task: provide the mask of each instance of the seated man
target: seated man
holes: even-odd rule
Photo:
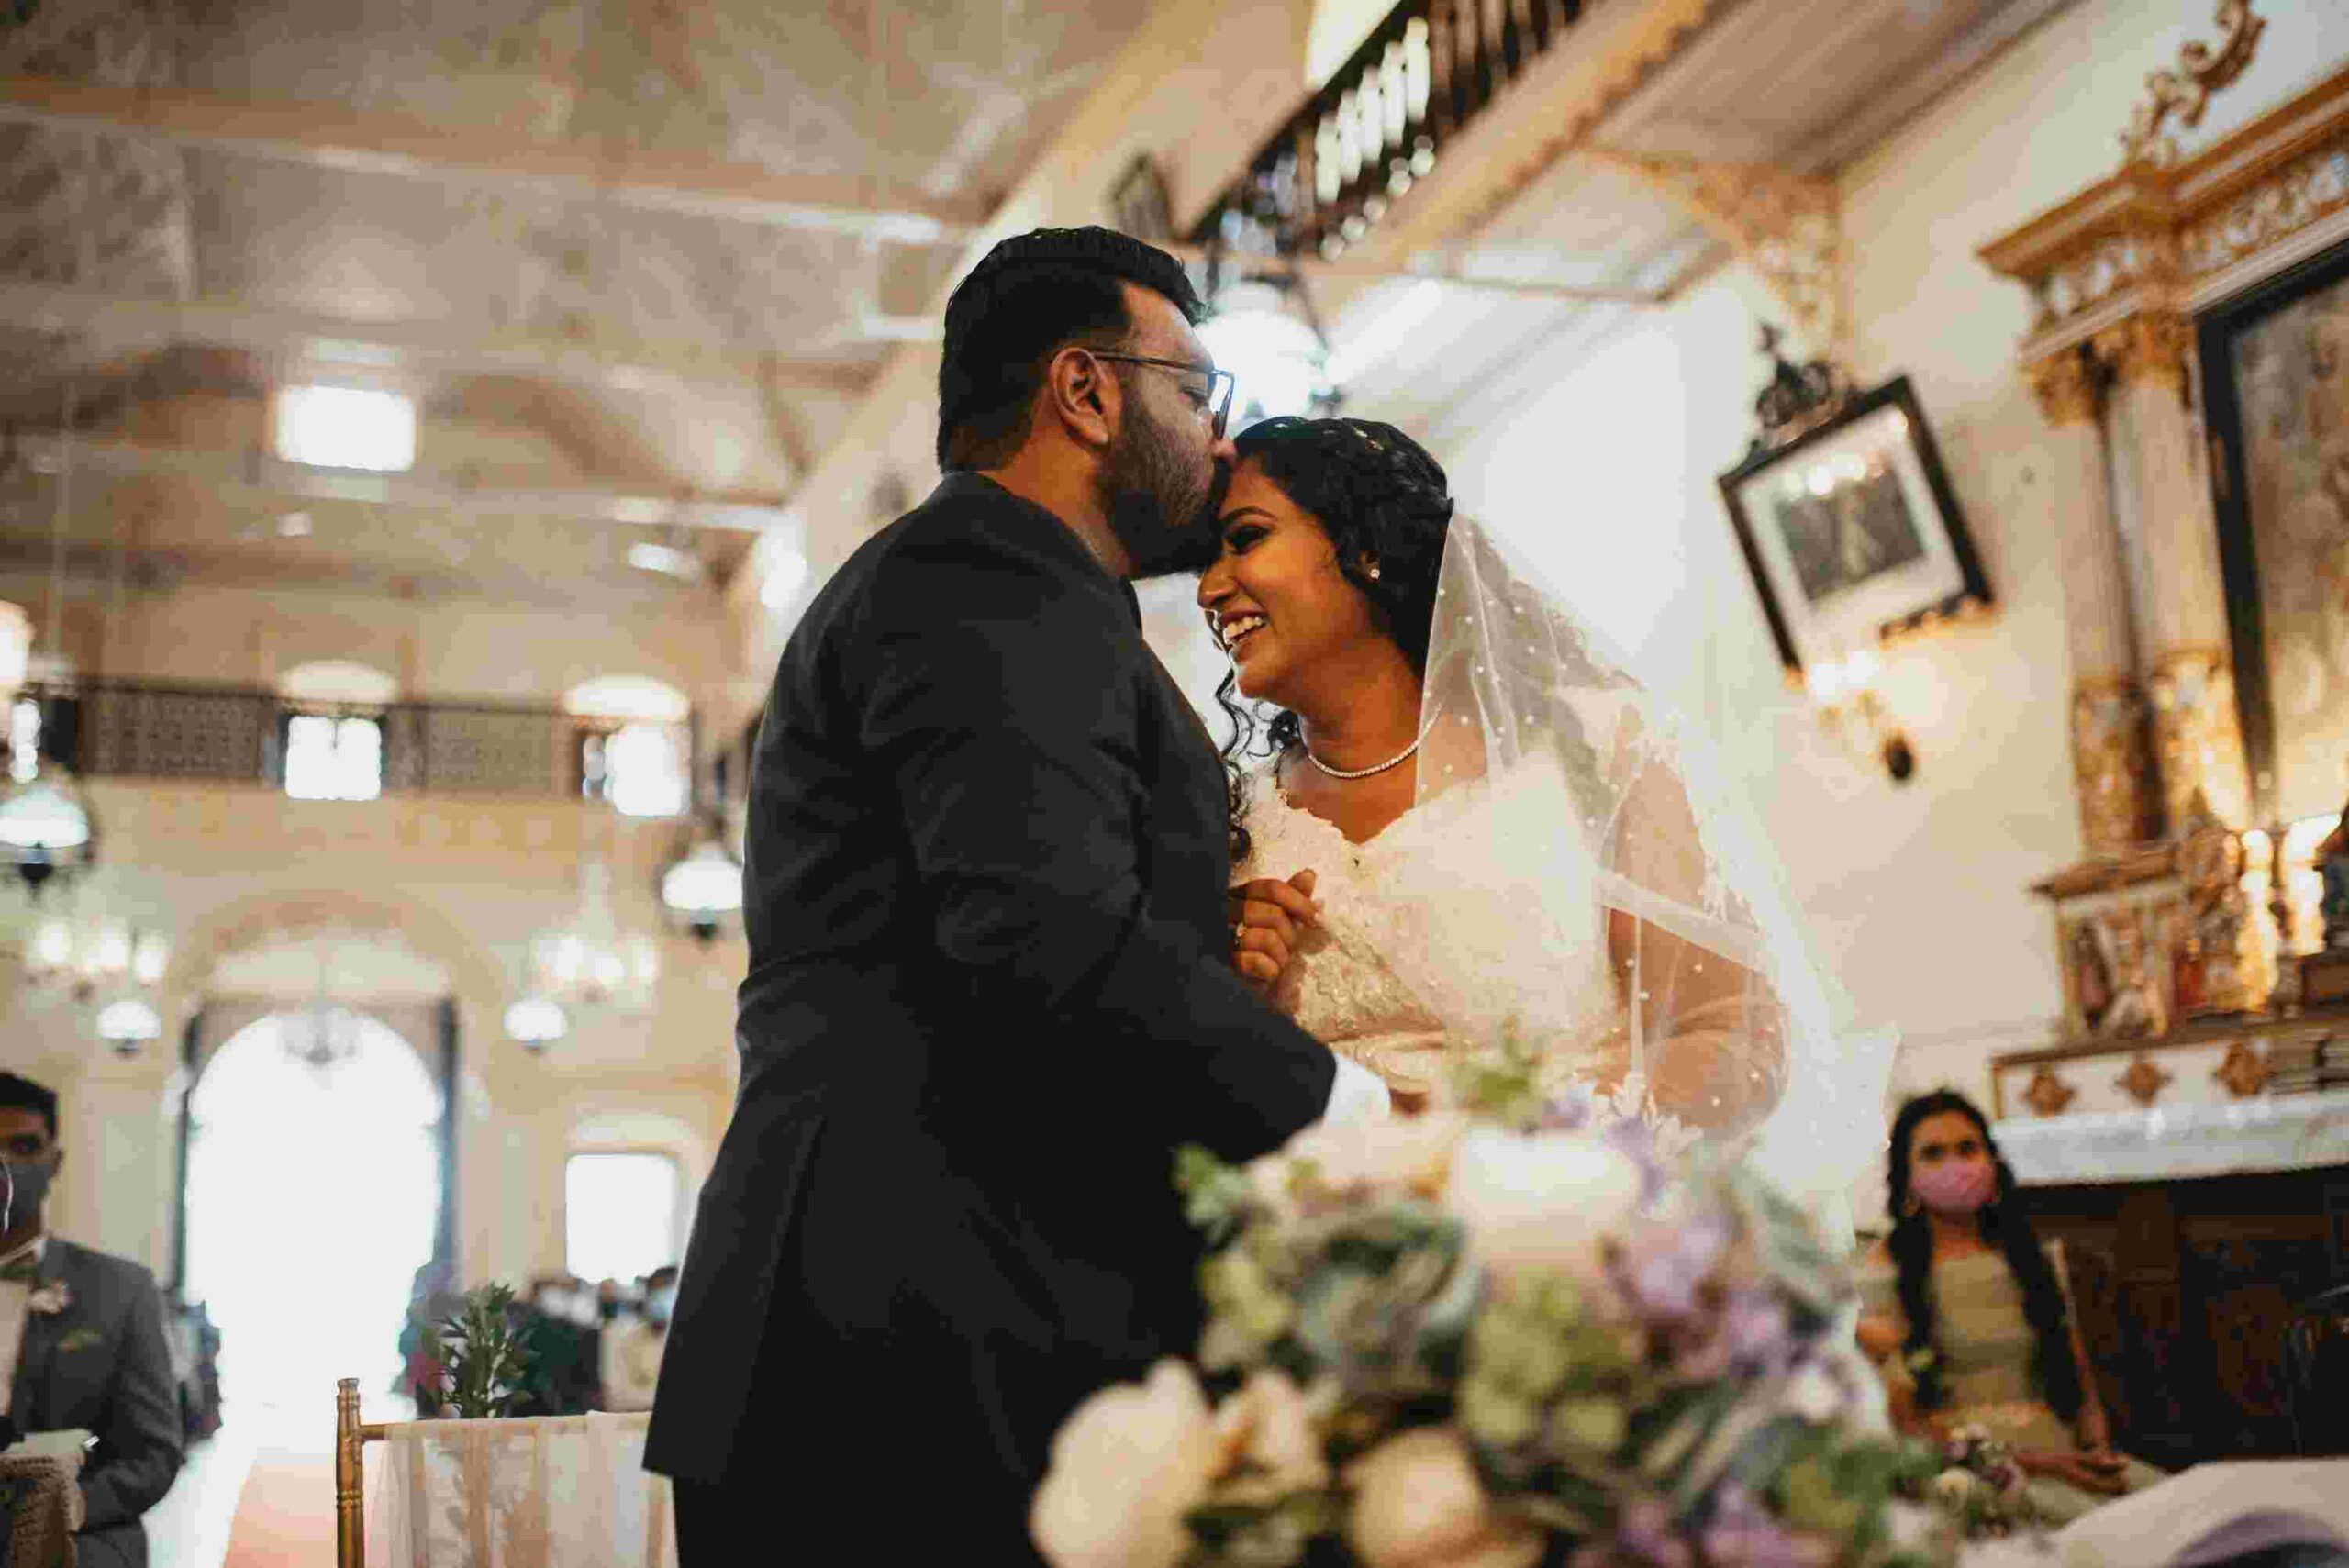
[[[82,1522],[74,1541],[82,1568],[143,1568],[149,1553],[140,1517],[167,1493],[183,1462],[182,1429],[158,1286],[147,1268],[47,1235],[42,1205],[61,1162],[55,1094],[30,1080],[0,1072],[0,1152],[6,1162],[0,1194],[7,1207],[0,1222],[0,1365],[6,1418],[21,1432],[86,1429],[99,1440],[81,1475]]]

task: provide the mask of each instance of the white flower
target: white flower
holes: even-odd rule
[[[1215,1425],[1221,1446],[1220,1467],[1222,1473],[1244,1472],[1219,1493],[1238,1501],[1268,1503],[1297,1492],[1326,1486],[1330,1476],[1307,1397],[1284,1372],[1260,1369],[1216,1412]]]
[[[1346,1478],[1354,1494],[1347,1529],[1348,1542],[1366,1568],[1530,1568],[1542,1555],[1542,1535],[1534,1526],[1497,1516],[1474,1471],[1467,1450],[1457,1433],[1447,1428],[1419,1428],[1394,1436],[1347,1467]]]
[[[1604,1276],[1600,1241],[1623,1228],[1639,1207],[1642,1194],[1642,1176],[1631,1159],[1608,1144],[1580,1134],[1553,1131],[1522,1135],[1480,1127],[1463,1140],[1453,1163],[1444,1203],[1467,1226],[1471,1252],[1503,1277],[1532,1271],[1555,1271],[1588,1284]]]
[[[1953,1468],[1942,1471],[1931,1484],[1931,1490],[1936,1498],[1948,1504],[1962,1505],[1979,1489],[1980,1484],[1972,1473],[1963,1469]]]
[[[1349,1193],[1380,1187],[1408,1189],[1431,1197],[1442,1189],[1455,1150],[1471,1125],[1464,1115],[1433,1112],[1420,1116],[1370,1122],[1313,1124],[1297,1134],[1282,1151],[1252,1162],[1247,1173],[1260,1195],[1279,1207],[1289,1205],[1291,1183],[1306,1166],[1316,1183],[1337,1193]]]
[[[1219,1446],[1203,1394],[1188,1366],[1169,1359],[1157,1363],[1145,1385],[1120,1384],[1097,1392],[1077,1407],[1054,1438],[1049,1473],[1032,1501],[1030,1536],[1053,1568],[1174,1568],[1191,1547],[1185,1515],[1204,1499],[1219,1462]]]
[[[1785,1408],[1810,1424],[1822,1426],[1833,1423],[1845,1413],[1846,1391],[1842,1384],[1826,1367],[1814,1362],[1805,1365],[1786,1383],[1782,1396]]]
[[[61,1280],[46,1283],[28,1296],[26,1307],[28,1313],[44,1316],[51,1316],[62,1313],[72,1306],[73,1296],[69,1285]]]

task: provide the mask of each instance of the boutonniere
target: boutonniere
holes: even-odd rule
[[[101,1344],[104,1340],[104,1334],[98,1329],[84,1327],[69,1331],[60,1339],[57,1349],[60,1353],[72,1352]]]
[[[72,1306],[73,1298],[70,1287],[63,1280],[47,1282],[29,1295],[27,1304],[28,1312],[38,1315],[51,1316],[64,1312]]]

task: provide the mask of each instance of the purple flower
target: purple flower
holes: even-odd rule
[[[1670,1173],[1662,1154],[1654,1130],[1645,1120],[1628,1118],[1616,1121],[1602,1131],[1601,1138],[1631,1161],[1641,1173],[1642,1183],[1642,1207],[1652,1206],[1665,1191],[1670,1183]]]
[[[1731,1482],[1718,1494],[1714,1512],[1702,1535],[1702,1544],[1711,1568],[1826,1568],[1837,1555],[1833,1543],[1815,1536],[1792,1532],[1767,1513],[1744,1488]]]
[[[1543,1110],[1541,1124],[1542,1130],[1580,1131],[1587,1128],[1595,1116],[1595,1100],[1593,1091],[1587,1084],[1578,1081],[1568,1085],[1560,1096],[1548,1102]]]
[[[1610,1560],[1649,1564],[1649,1568],[1693,1568],[1696,1556],[1673,1523],[1673,1509],[1663,1504],[1663,1497],[1633,1497],[1620,1518],[1616,1518],[1616,1539],[1607,1553]]]
[[[1768,1292],[1752,1287],[1732,1292],[1705,1342],[1683,1357],[1678,1370],[1684,1377],[1714,1379],[1735,1372],[1751,1375],[1775,1375],[1791,1369],[1799,1352],[1791,1334],[1786,1306]]]
[[[1635,1308],[1645,1317],[1683,1323],[1698,1312],[1698,1295],[1734,1236],[1733,1224],[1723,1216],[1706,1215],[1682,1224],[1651,1223],[1636,1228],[1620,1258],[1618,1284]]]

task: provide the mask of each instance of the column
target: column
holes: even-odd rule
[[[2193,417],[2185,403],[2191,325],[2177,314],[2148,313],[2128,318],[2095,335],[2093,351],[2114,373],[2109,409],[2115,466],[2132,503],[2143,562],[2143,606],[2140,631],[2165,824],[2173,834],[2188,819],[2198,793],[2222,821],[2239,829],[2249,822],[2251,804],[2234,691],[2213,508]]]
[[[2076,802],[2085,846],[2090,855],[2114,855],[2157,835],[2160,811],[2148,744],[2146,705],[2137,678],[2129,596],[2112,512],[2093,362],[2076,347],[2025,365],[2024,375],[2051,429],[2044,448],[2050,456],[2072,681],[2071,735]]]

